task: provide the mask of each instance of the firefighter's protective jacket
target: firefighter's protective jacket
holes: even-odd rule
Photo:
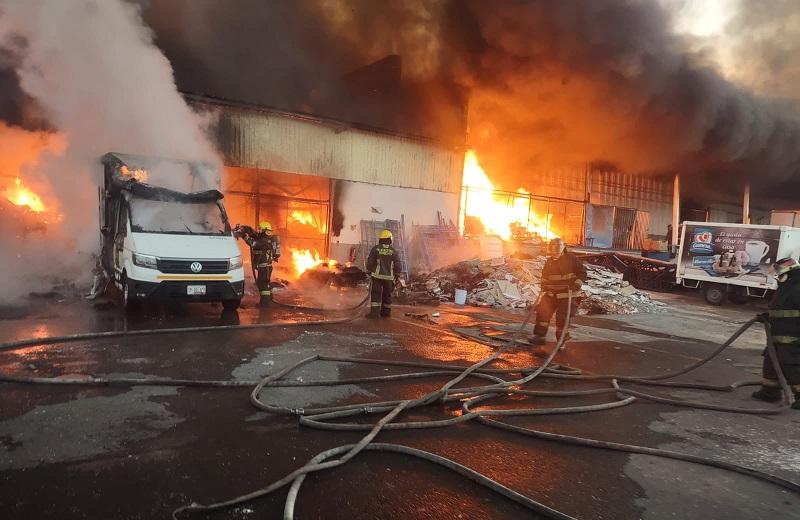
[[[779,285],[769,305],[768,317],[772,328],[773,341],[776,345],[798,343],[800,342],[800,272],[794,271],[789,273],[789,279]]]
[[[565,250],[559,258],[548,258],[542,270],[541,287],[543,293],[552,295],[558,298],[568,298],[571,289],[574,297],[576,291],[580,291],[582,282],[586,277],[586,272],[581,261],[573,254]]]
[[[397,253],[391,244],[379,244],[371,248],[367,261],[367,272],[374,278],[386,280],[394,280],[396,271],[397,257]]]
[[[244,238],[246,242],[250,247],[251,255],[251,263],[254,268],[261,268],[269,266],[280,257],[281,253],[280,246],[280,238],[276,235],[268,235],[264,233],[257,233],[253,235],[248,235]]]

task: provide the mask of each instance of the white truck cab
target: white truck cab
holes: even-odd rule
[[[127,309],[140,301],[210,301],[221,302],[227,311],[238,308],[244,292],[244,275],[241,256],[222,203],[223,196],[218,190],[184,193],[148,184],[144,182],[146,169],[153,166],[155,160],[136,156],[110,153],[103,157],[105,183],[100,194],[100,219],[102,244],[101,261],[104,270],[119,291],[122,306]],[[206,165],[169,161],[189,169]],[[159,159],[157,164],[163,164],[164,160]]]

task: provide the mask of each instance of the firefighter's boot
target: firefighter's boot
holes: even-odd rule
[[[776,387],[766,386],[762,386],[760,389],[752,393],[751,396],[756,399],[763,401],[770,402],[776,402],[781,400],[782,396],[782,392],[780,388]]]
[[[387,308],[383,307],[385,308],[381,308],[380,313],[380,317],[382,317],[386,318],[391,317],[391,308]]]
[[[372,307],[371,307],[369,312],[365,315],[366,318],[371,319],[378,319],[380,316],[379,312],[379,308],[375,306],[374,306]]]
[[[530,339],[530,344],[535,345],[542,345],[546,344],[546,340],[545,336],[539,335],[533,335]]]

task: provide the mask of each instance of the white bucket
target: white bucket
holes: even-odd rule
[[[454,303],[457,305],[465,305],[466,301],[467,293],[467,291],[463,289],[455,289],[454,296]]]

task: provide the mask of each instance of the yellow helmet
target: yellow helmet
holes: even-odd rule
[[[261,231],[271,233],[272,231],[272,227],[270,222],[266,221],[261,221],[259,224],[259,228]]]
[[[393,237],[392,233],[389,230],[385,229],[380,233],[380,239],[390,239],[390,241]]]

